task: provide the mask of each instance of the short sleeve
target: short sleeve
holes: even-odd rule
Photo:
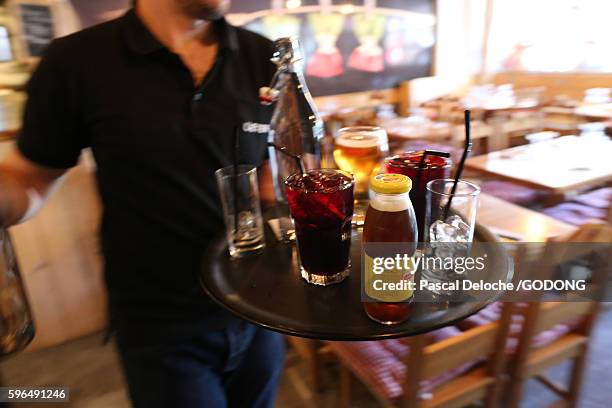
[[[84,137],[78,133],[78,108],[76,78],[67,69],[70,65],[69,59],[65,57],[67,50],[55,42],[51,44],[32,76],[27,86],[28,99],[25,108],[22,128],[17,143],[18,148],[25,157],[34,162],[43,166],[53,168],[69,168],[76,165],[81,151],[85,146]]]

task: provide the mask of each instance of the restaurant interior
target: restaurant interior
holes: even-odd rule
[[[301,69],[324,127],[320,159],[322,168],[339,168],[355,173],[359,163],[347,163],[339,141],[345,129],[382,129],[383,138],[375,150],[375,168],[386,158],[414,152],[424,161],[423,151],[448,152],[451,158],[446,178],[460,177],[478,188],[477,233],[506,244],[594,242],[612,245],[612,26],[609,22],[612,3],[594,0],[233,0],[226,18],[232,25],[243,26],[273,40],[283,37],[298,38],[302,52]],[[592,408],[609,407],[612,400],[612,303],[601,299],[577,302],[490,302],[441,327],[437,324],[404,337],[389,336],[367,341],[334,341],[324,337],[286,335],[287,355],[276,402],[277,408],[320,407],[429,407],[496,406],[529,407],[562,406]],[[8,230],[37,332],[25,349],[0,360],[1,386],[69,386],[71,401],[57,406],[120,408],[131,406],[115,345],[105,337],[107,313],[98,230],[102,208],[94,179],[95,161],[85,150],[78,166],[70,170],[62,186],[35,217]],[[19,135],[28,80],[46,46],[54,38],[121,16],[132,2],[128,0],[8,0],[0,5],[0,155],[8,151]],[[470,137],[470,151],[466,151],[466,132]]]

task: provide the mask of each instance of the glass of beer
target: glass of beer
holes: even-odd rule
[[[287,178],[285,182],[286,192],[291,216],[294,222],[299,255],[301,276],[309,283],[320,285],[327,285],[340,282],[349,275],[350,265],[351,221],[354,208],[354,180],[350,173],[334,169],[317,169],[295,174]]]
[[[367,198],[368,188],[370,176],[374,173],[384,157],[388,156],[388,139],[386,131],[382,127],[364,126],[354,126],[340,129],[335,140],[335,148],[333,153],[336,164],[340,169],[353,174],[355,178],[355,194],[358,199],[363,199]]]

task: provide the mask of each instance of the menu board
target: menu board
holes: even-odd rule
[[[244,26],[271,39],[290,36],[298,37],[301,44],[306,81],[312,94],[318,96],[391,88],[404,81],[431,75],[436,27],[436,18],[432,0],[373,0],[350,2],[323,0],[303,0],[290,2],[263,0],[254,0],[247,2],[233,1],[228,18],[232,23]]]
[[[25,46],[28,56],[33,57],[41,57],[47,46],[54,38],[54,23],[52,11],[50,5],[22,3],[18,5],[19,9],[19,14],[21,21],[22,31],[25,41]]]

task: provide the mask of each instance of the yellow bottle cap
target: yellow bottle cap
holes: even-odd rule
[[[409,192],[412,186],[411,179],[405,175],[389,173],[383,173],[372,176],[370,182],[370,187],[374,192],[382,194],[400,194]]]

